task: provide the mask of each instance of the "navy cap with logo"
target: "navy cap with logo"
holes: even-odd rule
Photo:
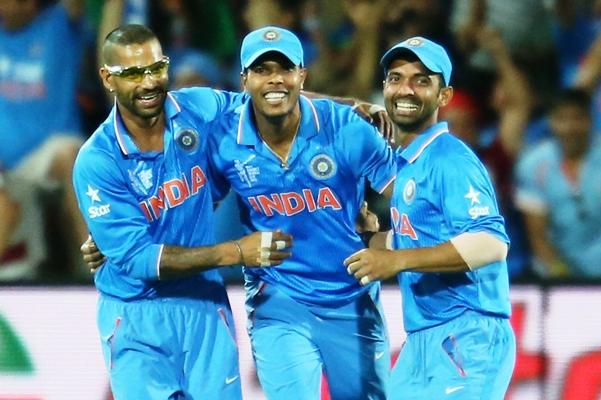
[[[412,52],[431,72],[443,74],[445,85],[449,86],[450,82],[452,67],[451,61],[445,49],[437,43],[419,36],[410,38],[395,45],[386,52],[381,59],[380,64],[386,71],[391,62],[399,57],[406,52]]]
[[[243,70],[251,66],[259,57],[268,52],[274,51],[282,54],[288,58],[294,65],[303,66],[303,50],[301,42],[295,34],[287,30],[273,26],[269,26],[250,32],[243,40],[240,54],[241,64]]]

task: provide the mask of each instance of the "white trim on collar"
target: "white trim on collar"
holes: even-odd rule
[[[449,132],[447,128],[442,128],[431,135],[431,137],[424,142],[413,155],[412,157],[408,159],[408,163],[413,163],[421,154],[426,148],[429,145],[433,142],[436,138],[444,133],[448,133]]]

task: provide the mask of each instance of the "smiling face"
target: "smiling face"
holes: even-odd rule
[[[393,60],[389,65],[383,85],[383,94],[388,114],[403,133],[412,134],[419,134],[428,127],[436,123],[438,119],[438,108],[447,104],[452,96],[452,87],[443,87],[441,75],[433,73],[429,70],[416,58],[407,57],[407,58]]]
[[[295,65],[282,54],[277,52],[269,52],[259,58],[243,73],[242,82],[245,90],[251,97],[255,114],[259,114],[267,118],[283,118],[292,113],[298,106],[299,97],[305,80],[306,70]]]
[[[162,112],[168,85],[167,68],[159,68],[164,58],[160,43],[155,38],[141,44],[119,45],[113,43],[106,53],[105,61],[106,65],[100,71],[104,86],[115,93],[123,118],[132,118],[142,120],[149,120],[159,116]],[[115,69],[125,70],[134,67],[147,67],[142,79],[133,79],[126,74],[112,73],[108,70],[114,69],[105,67],[120,67]]]

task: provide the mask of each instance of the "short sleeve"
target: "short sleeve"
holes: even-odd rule
[[[504,225],[504,220],[499,211],[494,189],[487,172],[477,157],[466,148],[461,148],[454,152],[448,151],[445,156],[437,158],[434,168],[435,173],[433,179],[437,180],[435,187],[440,187],[440,196],[444,215],[447,225],[452,229],[450,236],[466,232],[487,232],[496,236],[505,242],[509,242]]]
[[[80,210],[85,220],[89,230],[98,247],[111,263],[120,268],[124,269],[127,275],[137,279],[146,280],[155,280],[159,278],[158,268],[162,246],[153,242],[148,230],[149,224],[134,195],[129,190],[125,180],[109,154],[99,151],[92,151],[88,148],[79,154],[74,167],[73,176],[73,183]]]

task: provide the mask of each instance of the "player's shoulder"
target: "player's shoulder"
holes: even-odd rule
[[[456,157],[477,158],[477,157],[473,150],[463,141],[453,134],[449,132],[445,132],[440,135],[434,140],[432,144],[434,148],[439,152],[443,152],[443,154],[448,154],[450,158],[452,156]]]
[[[188,87],[168,92],[181,109],[202,107],[203,104],[214,101],[219,94],[218,90],[208,87]]]
[[[307,99],[309,106],[313,108],[319,117],[326,122],[332,121],[335,122],[340,120],[345,121],[353,120],[357,115],[350,106],[336,102],[335,100],[327,99]]]
[[[79,150],[76,161],[76,167],[85,164],[93,164],[101,162],[112,162],[116,157],[115,152],[120,151],[118,145],[113,127],[112,113],[104,122],[100,124],[97,128],[82,145]]]
[[[430,143],[431,149],[428,153],[429,158],[434,159],[429,163],[434,169],[438,169],[444,172],[450,168],[454,170],[471,169],[475,167],[484,169],[481,161],[474,151],[463,141],[451,133],[445,132],[437,137]]]
[[[321,126],[335,135],[345,134],[349,131],[369,131],[373,130],[372,126],[355,112],[351,106],[339,103],[329,99],[314,99],[310,100],[314,107]]]

